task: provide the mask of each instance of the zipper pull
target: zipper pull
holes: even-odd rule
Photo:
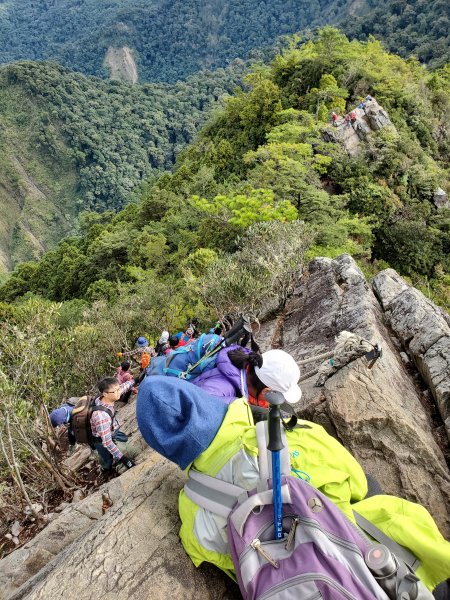
[[[260,539],[256,538],[250,543],[251,547],[255,550],[268,562],[275,568],[279,568],[279,562],[271,557],[264,549],[261,545]]]
[[[285,549],[289,551],[293,546],[295,539],[295,535],[297,527],[299,523],[299,517],[294,517],[292,521],[291,527],[288,536],[285,546]]]

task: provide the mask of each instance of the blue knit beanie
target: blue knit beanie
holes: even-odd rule
[[[147,443],[158,452],[184,469],[200,455],[210,445],[221,425],[227,411],[227,406],[220,400],[209,395],[191,383],[181,379],[163,376],[147,376],[140,385],[138,394],[136,410],[137,419],[140,430]]]

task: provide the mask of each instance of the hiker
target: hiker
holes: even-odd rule
[[[175,334],[178,340],[178,346],[184,346],[190,343],[194,338],[194,328],[190,326],[186,329],[185,333],[180,331],[176,334]]]
[[[173,335],[169,337],[168,343],[168,347],[165,351],[165,355],[167,356],[168,355],[174,350],[178,347],[179,340],[177,336]]]
[[[164,356],[166,353],[166,351],[169,347],[168,341],[170,336],[169,332],[167,330],[163,330],[159,339],[156,345],[155,346],[155,352],[157,356]]]
[[[235,345],[223,349],[219,352],[215,367],[205,372],[195,379],[193,383],[212,396],[220,398],[228,405],[237,397],[242,397],[246,398],[251,408],[255,422],[261,419],[267,419],[268,404],[264,397],[263,390],[270,386],[277,391],[281,391],[273,381],[273,373],[280,369],[284,372],[289,366],[296,372],[297,381],[300,377],[300,371],[291,356],[280,350],[271,350],[261,355],[257,343],[252,339],[252,350]],[[301,391],[298,387],[299,395],[295,402],[300,401]]]
[[[137,401],[137,420],[142,435],[150,446],[194,477],[196,472],[200,483],[204,474],[234,485],[238,489],[252,490],[259,479],[257,438],[251,411],[245,399],[237,398],[228,405],[189,382],[174,378],[156,376],[146,378],[140,388]],[[393,496],[381,495],[366,498],[368,490],[367,478],[358,462],[338,441],[325,432],[322,426],[303,420],[286,435],[293,475],[305,480],[331,500],[350,521],[354,523],[353,509],[423,561],[418,572],[423,583],[431,590],[450,573],[450,543],[445,541],[429,513],[419,505]],[[179,497],[179,510],[182,524],[179,537],[196,567],[203,562],[212,563],[234,578],[236,573],[228,542],[230,531],[226,517],[201,507],[182,490]],[[292,364],[292,357],[280,350],[286,361],[264,361],[254,369],[267,388],[248,390],[260,399],[271,389],[283,390],[285,399],[298,400],[301,394],[297,384],[298,370]],[[255,539],[251,550],[255,569],[268,564],[258,552]],[[378,596],[367,594],[366,598],[387,598],[380,593]],[[298,530],[301,539],[304,528],[302,523]],[[283,558],[284,542],[278,557]]]
[[[189,328],[193,329],[193,338],[197,338],[201,335],[201,331],[199,325],[200,322],[198,318],[194,317],[190,321],[188,325]]]
[[[114,463],[119,462],[129,469],[136,465],[133,460],[127,456],[123,454],[116,444],[116,442],[127,443],[128,437],[124,432],[120,431],[118,421],[115,415],[114,404],[121,398],[122,394],[126,394],[131,388],[134,383],[138,383],[134,379],[120,385],[116,378],[112,377],[108,377],[101,380],[98,385],[98,389],[100,393],[99,397],[95,401],[95,406],[102,407],[93,412],[90,421],[93,439],[94,447],[99,456],[102,473],[108,473],[112,472]]]
[[[357,114],[355,110],[352,110],[350,114],[350,120],[352,125],[356,122],[357,118]]]
[[[130,371],[129,371],[131,364],[129,361],[123,361],[116,371],[115,377],[118,381],[120,385],[121,384],[131,381],[134,381],[134,378]],[[131,395],[137,393],[137,388],[133,386],[133,388],[124,393],[120,399],[123,402],[127,403]]]
[[[351,124],[350,121],[350,115],[348,114],[346,114],[344,118],[344,120],[346,128],[349,128]]]
[[[364,111],[365,112],[366,107],[366,103],[363,101],[361,101],[358,105],[358,107],[359,109]]]
[[[333,111],[331,115],[332,123],[334,127],[337,127],[338,125],[338,121],[339,117],[336,112]]]
[[[51,424],[55,429],[62,425],[66,425],[69,444],[69,455],[74,451],[76,444],[76,440],[73,433],[70,422],[72,411],[79,399],[78,397],[71,397],[59,407],[52,410],[49,415]]]
[[[139,336],[136,342],[136,348],[132,350],[126,352],[122,352],[118,353],[118,357],[129,357],[139,355],[139,360],[140,368],[141,372],[145,370],[149,365],[151,359],[155,354],[155,350],[150,346],[148,341],[145,336]]]
[[[371,95],[367,95],[366,97],[366,101],[368,101],[368,102],[373,100],[373,97]]]
[[[210,328],[208,333],[211,334],[215,334],[219,335],[221,334],[223,330],[223,326],[220,320],[218,320],[214,325],[214,326]]]

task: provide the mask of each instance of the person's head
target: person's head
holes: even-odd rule
[[[169,339],[169,332],[165,330],[163,330],[161,335],[159,339],[159,344],[161,344],[162,345],[167,343]]]
[[[120,366],[121,366],[122,371],[124,371],[124,372],[128,371],[131,365],[129,361],[123,361]]]
[[[61,407],[55,409],[51,411],[49,415],[52,426],[56,428],[57,427],[67,422],[68,414],[68,412],[65,408],[61,406]]]
[[[214,334],[219,335],[222,333],[223,329],[223,325],[220,320],[216,322],[216,323],[212,329]]]
[[[264,390],[271,390],[281,392],[288,403],[293,404],[299,401],[301,397],[301,390],[297,383],[300,377],[300,370],[292,356],[282,350],[274,349],[261,354],[253,351],[249,353],[239,350],[230,351],[228,355],[232,364],[239,369],[245,369],[249,394],[256,399],[262,399]]]
[[[138,347],[144,347],[148,345],[149,344],[148,340],[144,336],[140,336],[137,340],[137,342],[136,342]]]
[[[194,334],[194,329],[192,327],[188,327],[185,332],[186,335],[190,337],[192,337]]]
[[[121,394],[120,391],[120,387],[119,383],[117,379],[113,377],[106,377],[99,382],[97,387],[100,393],[100,397],[105,401],[109,403],[112,403],[119,399]]]
[[[171,348],[175,348],[178,345],[179,341],[179,340],[176,335],[173,335],[169,337],[169,344]]]

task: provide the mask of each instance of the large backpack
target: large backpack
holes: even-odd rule
[[[96,398],[94,397],[84,396],[79,399],[72,412],[70,421],[72,431],[77,442],[81,444],[86,444],[94,448],[95,442],[94,436],[92,435],[91,422],[92,414],[97,411],[107,412],[111,419],[111,431],[113,431],[114,412],[103,406],[97,405],[95,403]]]
[[[165,358],[164,366],[162,369],[162,374],[175,377],[191,380],[205,371],[214,367],[216,363],[218,353],[217,352],[211,356],[207,356],[219,343],[222,339],[219,335],[213,334],[203,334],[197,339],[187,345],[176,349]]]
[[[283,539],[274,540],[274,518],[272,484],[270,473],[271,456],[267,449],[267,421],[256,424],[258,444],[260,478],[255,489],[250,491],[191,469],[185,488],[186,495],[199,506],[227,518],[228,542],[243,600],[317,600],[322,598],[332,600],[398,600],[405,599],[428,600],[434,598],[413,572],[420,564],[415,557],[360,516],[355,514],[359,527],[355,526],[327,497],[303,480],[290,475],[289,451],[285,437],[281,460],[282,467]],[[378,568],[386,555],[393,556],[398,572],[392,577],[376,578],[369,566]],[[385,545],[376,544],[367,537],[360,527],[364,528],[373,537]]]

